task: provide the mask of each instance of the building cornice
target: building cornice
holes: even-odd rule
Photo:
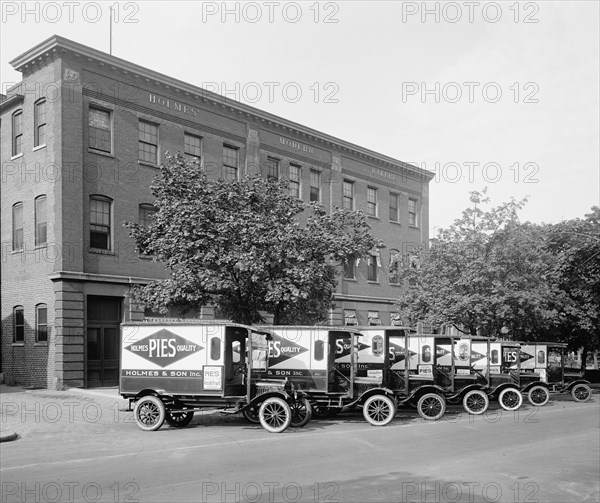
[[[119,284],[131,285],[140,284],[146,284],[157,280],[152,278],[124,276],[101,274],[87,273],[69,271],[59,271],[48,276],[51,281],[66,281],[89,282],[95,282]]]
[[[10,64],[19,72],[26,72],[43,63],[49,58],[68,56],[97,63],[101,66],[120,72],[136,79],[142,79],[164,89],[166,93],[180,94],[187,99],[198,99],[216,106],[220,106],[260,124],[278,129],[284,134],[293,135],[298,138],[319,143],[327,148],[376,162],[382,165],[409,172],[429,182],[435,175],[431,172],[316,130],[242,103],[168,76],[57,35],[54,35],[12,60]]]
[[[344,301],[374,303],[386,303],[392,305],[397,304],[397,299],[393,298],[379,297],[365,296],[334,293],[332,298],[335,300]]]
[[[0,114],[5,112],[5,111],[10,109],[17,105],[22,104],[24,100],[24,96],[20,94],[14,94],[7,97],[4,101],[0,102]]]

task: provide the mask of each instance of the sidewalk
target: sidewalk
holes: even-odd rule
[[[86,389],[72,388],[65,391],[56,391],[44,389],[28,389],[20,387],[12,387],[2,384],[0,388],[0,442],[15,440],[20,437],[39,435],[71,435],[82,432],[97,431],[100,426],[104,429],[124,421],[128,402],[119,396],[117,388]]]
[[[78,388],[70,388],[64,391],[58,391],[43,389],[28,389],[20,387],[10,387],[1,383],[0,388],[0,443],[20,438],[39,439],[51,436],[63,436],[71,441],[78,436],[84,438],[89,435],[119,433],[124,427],[137,431],[132,412],[128,410],[130,402],[119,395],[117,387],[84,389]],[[247,423],[241,414],[227,415],[209,409],[195,413],[193,423],[200,424]]]

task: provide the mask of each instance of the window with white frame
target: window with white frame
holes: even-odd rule
[[[90,149],[108,153],[112,153],[112,131],[111,112],[94,106],[89,106],[88,119],[89,145]]]
[[[400,278],[401,256],[399,250],[391,249],[390,252],[389,275],[389,280],[390,284],[400,284]]]
[[[23,306],[15,306],[13,309],[13,343],[23,343],[24,341],[25,328],[24,315],[24,310]]]
[[[355,279],[355,262],[353,259],[343,263],[343,278],[346,279]]]
[[[367,187],[367,215],[373,216],[377,216],[377,189],[373,187]]]
[[[222,175],[224,179],[230,180],[234,180],[238,179],[238,172],[239,152],[239,148],[233,147],[227,145],[223,145],[223,168]]]
[[[398,203],[399,199],[399,195],[395,193],[390,192],[389,207],[389,220],[395,222],[399,222],[399,207]]]
[[[418,203],[417,199],[409,198],[408,201],[408,220],[410,226],[417,227],[419,223],[418,220]]]
[[[12,251],[19,251],[23,250],[24,246],[23,212],[23,202],[18,202],[13,205],[12,210]]]
[[[35,200],[35,246],[44,246],[47,242],[47,199],[45,195],[40,195]]]
[[[23,139],[22,121],[23,117],[22,110],[18,110],[12,114],[12,156],[16,156],[22,153],[22,137]]]
[[[280,160],[276,158],[271,157],[267,157],[267,179],[279,179],[280,175]]]
[[[202,138],[198,136],[186,133],[184,135],[184,154],[186,162],[196,162],[199,164],[201,163],[202,149]]]
[[[289,186],[290,194],[296,198],[300,199],[301,193],[301,166],[291,163],[289,167]]]
[[[310,171],[310,202],[320,202],[321,198],[321,174],[318,170],[312,169]]]
[[[153,164],[158,164],[158,139],[159,129],[158,125],[144,120],[139,119],[138,159],[141,161]]]
[[[42,98],[35,103],[34,108],[34,147],[41,146],[46,143],[46,99]]]
[[[36,307],[36,343],[44,342],[48,342],[48,335],[47,312],[47,304],[38,304]]]
[[[349,180],[343,180],[343,194],[342,203],[343,209],[354,210],[354,182]]]
[[[111,232],[111,219],[112,199],[105,196],[98,195],[90,196],[90,247],[99,250],[111,250],[112,245]]]

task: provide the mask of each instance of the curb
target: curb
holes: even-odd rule
[[[12,433],[12,434],[1,436],[0,437],[0,443],[3,442],[7,442],[16,440],[19,438],[17,433]]]

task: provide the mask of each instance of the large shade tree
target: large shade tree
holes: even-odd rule
[[[422,249],[403,264],[401,274],[409,286],[399,299],[400,311],[412,322],[421,321],[436,326],[450,325],[465,333],[492,336],[508,332],[512,337],[526,340],[537,337],[539,329],[552,324],[558,315],[557,307],[563,294],[556,286],[557,268],[553,256],[544,244],[545,226],[519,223],[518,213],[526,202],[513,200],[488,209],[489,199],[484,191],[471,193],[471,206],[447,229],[440,231],[437,237],[431,241],[429,249]]]
[[[563,294],[557,307],[560,313],[558,326],[553,332],[559,336],[561,341],[568,343],[570,348],[574,350],[582,348],[582,366],[585,365],[586,356],[589,351],[600,349],[600,207],[594,206],[585,218],[568,220],[551,226],[547,231],[547,247],[555,258],[558,275],[558,285]]]
[[[275,323],[313,323],[324,320],[327,311],[331,306],[336,283],[337,269],[341,264],[367,255],[383,244],[374,237],[363,213],[336,208],[328,214],[319,204],[307,205],[290,194],[285,180],[266,179],[257,175],[237,180],[211,179],[197,164],[187,163],[180,154],[169,156],[151,185],[156,211],[149,226],[143,226],[133,223],[126,224],[140,252],[152,256],[170,271],[169,277],[134,289],[133,297],[147,306],[161,311],[173,307],[183,310],[212,304],[225,316],[237,322],[252,323],[264,321],[264,312],[273,313]]]

